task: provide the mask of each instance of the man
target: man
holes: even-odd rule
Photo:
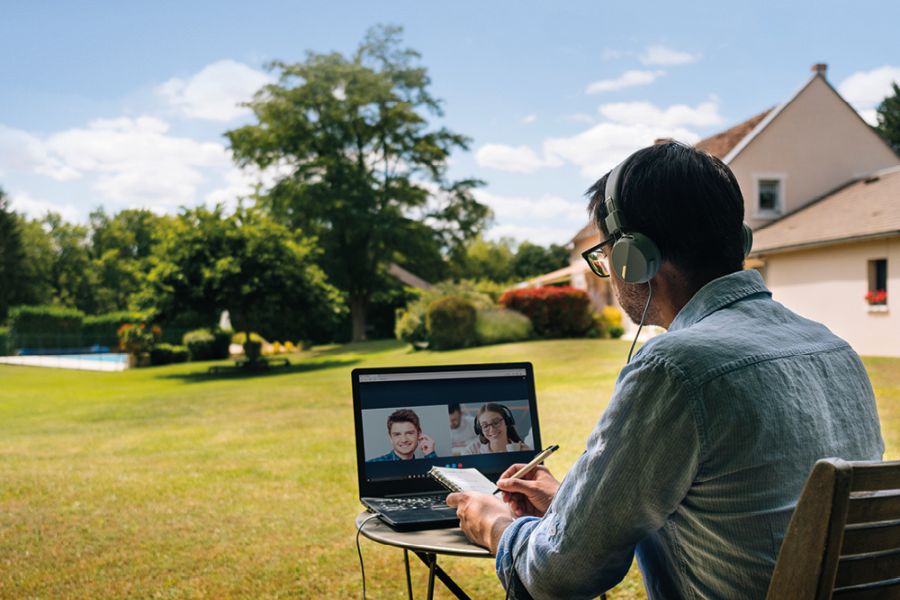
[[[470,415],[464,415],[461,410],[460,404],[456,403],[448,404],[448,415],[449,419],[452,451],[452,455],[460,455],[468,445],[478,438],[474,428],[474,418]]]
[[[387,419],[387,427],[390,440],[392,444],[392,450],[384,455],[371,459],[367,462],[378,462],[404,460],[410,460],[416,458],[436,458],[437,455],[434,450],[435,444],[433,438],[422,433],[418,415],[410,409],[400,409],[393,412]]]
[[[605,413],[587,441],[586,449],[560,484],[545,468],[520,481],[506,479],[517,467],[510,468],[498,482],[507,502],[478,493],[451,494],[447,503],[456,507],[465,534],[497,555],[497,575],[514,597],[559,598],[593,597],[622,581],[635,554],[650,598],[763,598],[793,509],[814,461],[831,455],[851,460],[879,460],[884,450],[873,393],[862,363],[850,347],[820,324],[804,319],[772,300],[757,271],[743,269],[743,200],[734,176],[725,164],[710,155],[676,143],[664,143],[640,150],[614,171],[618,185],[607,186],[607,175],[590,188],[590,212],[606,240],[591,255],[599,272],[612,255],[611,283],[621,306],[633,321],[665,327],[669,331],[648,341],[621,371]],[[617,243],[647,236],[658,250],[657,264],[645,260],[648,280],[630,284],[633,260]]]

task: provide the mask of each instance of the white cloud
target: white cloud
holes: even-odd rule
[[[585,219],[573,227],[557,227],[551,226],[507,224],[494,226],[486,232],[486,238],[497,241],[503,238],[512,238],[519,241],[527,240],[530,242],[545,246],[552,244],[564,244],[572,239],[574,233],[584,224]]]
[[[870,108],[868,109],[863,109],[858,111],[860,115],[869,125],[873,126],[878,126],[877,111],[875,108]]]
[[[612,103],[600,106],[598,111],[605,120],[576,135],[545,139],[539,153],[527,146],[512,147],[499,144],[484,145],[475,155],[479,165],[506,171],[529,173],[545,167],[557,167],[567,163],[578,167],[582,175],[591,179],[599,177],[635,150],[653,144],[657,138],[671,138],[687,143],[694,143],[701,138],[690,127],[705,127],[720,124],[723,120],[718,111],[718,101],[714,98],[696,106],[678,105],[662,108],[646,102]]]
[[[656,126],[670,128],[687,125],[691,126],[704,127],[721,124],[723,120],[718,111],[718,104],[714,99],[692,107],[681,104],[675,105],[662,109],[648,102],[634,102],[612,103],[601,106],[598,111],[605,117],[611,121],[622,124]]]
[[[860,114],[870,125],[877,125],[876,108],[884,98],[893,94],[892,83],[900,83],[900,67],[886,65],[873,70],[856,72],[839,84],[838,91]]]
[[[566,115],[563,118],[568,121],[588,124],[592,124],[596,122],[596,118],[586,114],[582,113],[576,113],[572,114]]]
[[[559,162],[554,160],[548,160],[540,157],[530,148],[526,146],[512,146],[501,144],[485,144],[478,149],[475,154],[476,163],[480,166],[505,171],[527,173],[546,167],[559,166]]]
[[[79,221],[80,213],[74,206],[65,204],[58,204],[42,199],[36,198],[25,192],[10,192],[11,206],[13,210],[26,216],[33,219],[38,219],[43,217],[49,212],[55,212],[59,214],[67,221],[73,222]]]
[[[631,87],[649,85],[666,72],[660,70],[654,71],[628,70],[617,78],[611,79],[594,81],[587,86],[585,92],[588,94],[592,94],[615,91]]]
[[[64,164],[57,158],[51,155],[47,148],[39,138],[25,131],[7,127],[0,123],[0,175],[8,170],[31,172],[47,176],[59,181],[64,181],[79,178],[80,174],[77,170]]]
[[[703,56],[699,54],[693,54],[686,52],[674,50],[661,45],[647,47],[639,57],[641,63],[647,65],[660,65],[665,66],[689,64],[697,61]]]
[[[175,78],[169,80],[157,87],[156,92],[181,114],[189,117],[223,122],[230,121],[249,113],[249,109],[238,105],[249,100],[262,86],[273,81],[272,76],[233,60],[222,60],[206,66],[196,74],[187,79]]]
[[[525,124],[531,124],[537,121],[537,115],[533,114],[530,114],[522,118],[522,123]]]
[[[81,173],[97,176],[94,188],[116,204],[130,206],[160,205],[171,208],[195,202],[198,187],[206,181],[205,171],[209,169],[223,170],[231,167],[231,161],[224,146],[218,143],[204,142],[168,134],[169,125],[160,119],[149,117],[123,118],[92,121],[87,127],[67,130],[50,136],[44,143],[44,147],[64,165]]]
[[[519,196],[504,196],[495,194],[479,188],[473,192],[476,199],[480,202],[489,206],[497,217],[504,220],[524,220],[528,222],[555,220],[563,220],[578,224],[586,218],[586,204],[580,201],[572,202],[555,195],[545,195],[539,198],[531,198]]]
[[[596,125],[585,131],[573,136],[549,139],[544,142],[544,151],[549,155],[577,166],[584,177],[591,179],[596,179],[611,169],[628,155],[638,149],[653,144],[657,138],[671,138],[688,143],[694,143],[700,139],[696,133],[683,127],[678,127],[642,124],[628,124],[605,122]]]

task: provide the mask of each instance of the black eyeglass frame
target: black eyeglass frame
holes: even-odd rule
[[[609,278],[610,274],[608,270],[604,273],[599,270],[597,265],[589,258],[589,254],[602,250],[604,246],[611,244],[615,241],[616,237],[611,237],[584,251],[581,255],[588,264],[592,272],[597,276],[603,278]],[[608,257],[604,251],[603,254],[608,260]]]

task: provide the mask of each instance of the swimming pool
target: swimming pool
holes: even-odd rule
[[[47,355],[15,356],[0,357],[0,364],[55,368],[61,368],[100,371],[121,371],[128,368],[128,355],[124,353],[98,353],[92,354]]]

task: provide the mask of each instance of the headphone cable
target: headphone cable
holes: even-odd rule
[[[358,553],[362,578],[362,594],[363,600],[366,600],[366,583],[363,559],[361,552],[360,539],[360,533],[366,523],[378,517],[376,513],[367,518],[359,525],[356,536],[356,545]]]
[[[631,346],[626,364],[630,363],[635,347],[635,345],[639,336],[647,315],[648,310],[650,305],[653,293],[651,282],[647,280],[648,290],[648,297],[642,313],[640,324]]]

